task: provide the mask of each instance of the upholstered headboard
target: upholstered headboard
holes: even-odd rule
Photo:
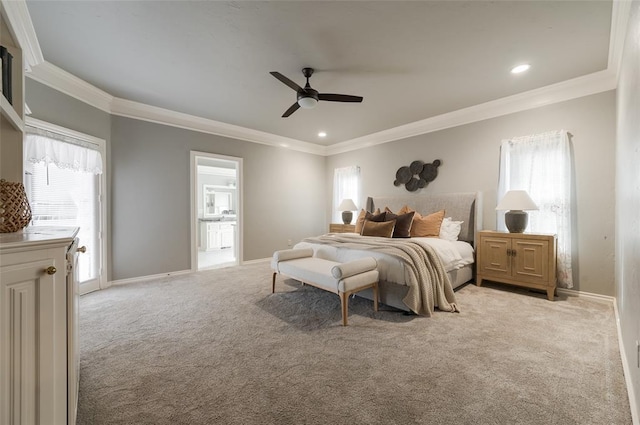
[[[451,217],[456,221],[463,221],[460,234],[459,239],[473,244],[476,239],[475,235],[482,227],[482,219],[481,192],[475,193],[459,193],[439,194],[417,195],[415,194],[391,197],[367,197],[367,210],[372,213],[377,207],[383,212],[385,207],[389,207],[392,211],[396,212],[406,205],[423,215],[427,215],[445,209],[445,217]]]

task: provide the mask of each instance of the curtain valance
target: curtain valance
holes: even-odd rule
[[[29,127],[25,138],[24,149],[24,154],[25,164],[27,171],[31,171],[32,164],[43,162],[47,164],[53,163],[60,168],[96,174],[103,174],[103,165],[101,153],[90,144],[77,140],[72,140],[68,137],[45,131],[36,129]]]

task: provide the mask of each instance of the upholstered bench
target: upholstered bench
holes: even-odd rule
[[[281,274],[307,284],[339,295],[341,302],[343,326],[347,326],[348,308],[348,296],[356,292],[369,288],[373,288],[374,304],[374,311],[378,311],[378,278],[377,263],[375,259],[371,257],[360,259],[345,263],[340,263],[319,258],[313,256],[313,248],[292,249],[276,251],[273,256],[271,265],[273,270],[272,293],[275,293],[276,274]]]

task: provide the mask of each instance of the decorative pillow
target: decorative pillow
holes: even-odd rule
[[[399,210],[398,214],[405,214],[411,212],[412,212],[416,211],[406,205],[405,205]]]
[[[364,236],[375,236],[379,237],[392,238],[393,231],[397,220],[393,220],[384,222],[376,222],[368,220],[365,220],[361,235]]]
[[[392,238],[407,238],[411,237],[410,232],[414,217],[415,212],[406,213],[406,214],[397,215],[386,209],[385,221],[396,220],[396,224],[394,228],[393,234]]]
[[[464,221],[453,221],[451,217],[447,217],[443,219],[440,229],[439,238],[442,239],[452,241],[457,241],[459,235],[461,231],[461,225]]]
[[[356,222],[355,232],[361,234],[365,219],[367,219],[371,220],[371,217],[381,215],[379,207],[373,214],[362,209],[361,210]],[[382,219],[372,220],[373,221],[384,221],[384,216]]]
[[[437,237],[439,236],[441,224],[444,218],[445,210],[441,210],[435,213],[423,216],[416,212],[410,232],[411,237]]]

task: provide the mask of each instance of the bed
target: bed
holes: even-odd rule
[[[462,221],[457,241],[448,241],[435,238],[423,238],[397,239],[374,238],[352,234],[330,234],[315,238],[308,238],[297,244],[295,248],[313,248],[314,256],[333,261],[344,262],[372,255],[378,262],[380,275],[380,301],[384,304],[402,310],[430,316],[433,305],[426,309],[418,309],[413,302],[404,302],[416,291],[435,293],[435,306],[444,311],[456,311],[455,298],[452,291],[474,278],[474,251],[477,231],[481,229],[481,198],[479,193],[451,193],[428,195],[410,195],[391,197],[368,197],[366,207],[367,211],[372,212],[379,208],[383,212],[386,206],[392,211],[396,212],[406,205],[423,215],[427,215],[445,209],[445,217],[450,217],[455,221]],[[379,239],[386,239],[378,244],[393,244],[428,245],[431,249],[423,248],[429,252],[436,252],[442,267],[428,265],[428,276],[419,275],[418,280],[423,289],[415,289],[416,280],[407,278],[408,272],[415,267],[407,263],[397,255],[389,255],[386,248],[366,246]],[[373,300],[372,291],[366,289],[357,295]],[[423,258],[424,262],[438,263]],[[446,273],[437,273],[443,268]],[[449,308],[447,300],[454,306]],[[425,284],[422,280],[433,281]]]

